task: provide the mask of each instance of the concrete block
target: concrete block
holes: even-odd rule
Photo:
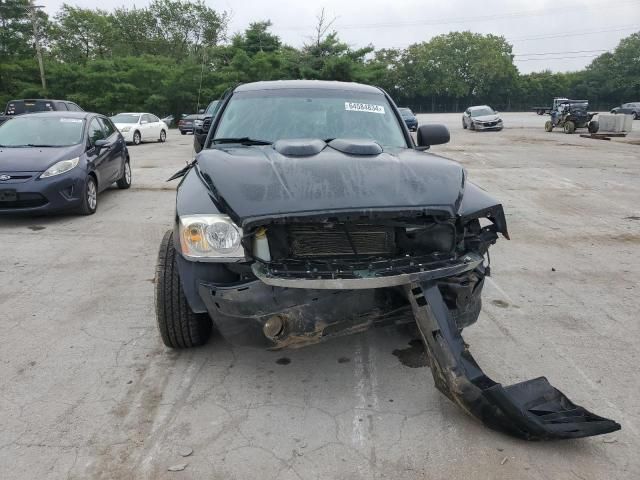
[[[599,133],[605,132],[614,133],[630,132],[632,129],[632,122],[633,120],[631,115],[619,114],[600,114],[596,117],[599,123]]]

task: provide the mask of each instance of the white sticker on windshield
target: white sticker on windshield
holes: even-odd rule
[[[345,111],[352,111],[367,112],[372,113],[385,114],[384,106],[378,105],[361,103],[349,102],[345,102]]]
[[[70,118],[60,118],[59,121],[63,123],[82,123],[83,121],[82,119]]]

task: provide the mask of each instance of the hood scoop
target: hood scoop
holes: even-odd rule
[[[371,140],[349,139],[344,139],[338,138],[331,141],[328,145],[334,149],[346,154],[357,155],[380,155],[383,151],[382,147],[377,143]]]
[[[322,151],[327,145],[324,141],[317,139],[288,139],[286,140],[279,140],[275,142],[274,147],[275,150],[282,155],[287,156],[311,156],[316,155]]]

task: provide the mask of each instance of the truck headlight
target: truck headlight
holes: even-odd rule
[[[186,215],[180,217],[179,222],[180,239],[182,252],[185,257],[206,261],[245,261],[245,251],[241,244],[242,230],[234,224],[227,215],[218,214],[216,215]]]
[[[58,175],[69,171],[77,166],[79,162],[79,157],[77,157],[72,159],[60,161],[56,163],[50,167],[44,172],[40,176],[40,178],[46,178]]]

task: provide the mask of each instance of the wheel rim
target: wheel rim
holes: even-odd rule
[[[131,179],[132,177],[130,164],[131,163],[127,162],[125,164],[125,180],[127,184],[130,184],[131,183]]]
[[[140,142],[140,135],[139,133],[135,133],[134,136],[134,142],[135,144],[139,144]]]
[[[88,205],[92,211],[95,209],[97,205],[97,191],[95,183],[92,179],[88,181],[87,190],[87,199]]]
[[[164,142],[166,138],[166,134],[163,130],[160,137],[162,142]]]

